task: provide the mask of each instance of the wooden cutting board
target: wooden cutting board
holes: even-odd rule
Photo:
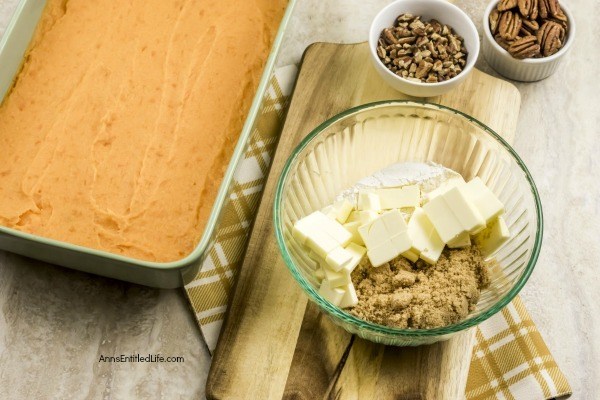
[[[367,43],[349,45],[318,43],[309,47],[305,53],[293,97],[244,260],[214,356],[206,387],[208,399],[455,399],[463,397],[474,338],[472,329],[447,341],[427,346],[398,348],[375,344],[350,335],[326,318],[301,290],[288,271],[279,253],[274,234],[272,208],[276,183],[284,163],[295,146],[318,124],[345,109],[372,101],[411,98],[392,89],[382,81],[370,63]],[[514,137],[520,104],[520,92],[511,84],[475,70],[462,85],[448,94],[426,100],[456,108],[479,119],[511,141]]]

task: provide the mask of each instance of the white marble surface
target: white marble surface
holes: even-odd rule
[[[190,398],[202,395],[210,359],[181,291],[155,290],[83,274],[0,252],[0,398]],[[545,221],[544,244],[537,267],[522,293],[522,298],[560,366],[572,385],[575,399],[596,399],[600,390],[600,282],[598,278],[600,251],[596,229],[600,226],[600,186],[596,173],[600,168],[600,86],[597,81],[600,71],[600,51],[592,31],[600,11],[600,0],[565,0],[575,15],[578,34],[570,55],[552,77],[537,83],[516,83],[523,97],[515,146],[534,176],[543,202]],[[314,41],[353,42],[365,40],[370,18],[389,0],[299,0],[279,61],[280,65],[298,62],[305,47]],[[134,352],[184,356],[186,362],[170,364],[98,364],[99,354]],[[458,0],[457,4],[469,13],[480,29],[485,0]],[[18,0],[0,0],[0,35],[4,30]],[[477,67],[493,74],[483,59]]]

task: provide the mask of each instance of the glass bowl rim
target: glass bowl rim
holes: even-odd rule
[[[337,114],[318,125],[295,147],[285,164],[277,183],[273,208],[275,234],[279,249],[285,263],[294,278],[313,301],[328,313],[341,319],[361,329],[367,329],[378,334],[394,335],[401,336],[426,337],[442,335],[458,332],[477,325],[493,316],[508,304],[520,291],[528,280],[537,262],[541,248],[543,236],[543,216],[541,202],[537,188],[529,171],[520,157],[512,147],[498,134],[486,125],[475,118],[458,110],[443,105],[417,100],[384,100],[364,104],[350,108]],[[302,275],[289,254],[280,226],[282,222],[279,213],[283,196],[283,189],[291,170],[300,153],[321,133],[333,124],[350,116],[372,108],[377,108],[395,105],[414,106],[418,108],[435,109],[456,114],[463,117],[489,135],[505,148],[523,172],[534,196],[537,219],[537,229],[532,251],[526,266],[518,280],[509,291],[486,311],[477,316],[465,319],[457,323],[441,327],[426,329],[407,329],[390,327],[370,322],[355,316],[325,300]]]

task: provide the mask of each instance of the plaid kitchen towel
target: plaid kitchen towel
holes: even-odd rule
[[[225,216],[218,229],[217,238],[198,274],[185,288],[206,343],[211,351],[215,348],[227,306],[229,293],[238,268],[241,264],[251,224],[258,207],[262,189],[267,177],[268,168],[276,147],[277,139],[282,127],[284,115],[297,73],[295,65],[277,69],[272,79],[258,120],[255,125],[246,155],[235,176],[233,191]],[[508,306],[478,327],[466,389],[466,399],[473,399],[548,399],[571,395],[571,389],[565,377],[558,367],[521,300],[517,297]]]

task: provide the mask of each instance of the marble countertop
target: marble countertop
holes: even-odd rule
[[[0,398],[105,398],[202,398],[210,357],[181,290],[157,290],[81,273],[6,253],[0,252]],[[600,10],[599,1],[564,0],[574,14],[577,24],[577,37],[571,53],[552,77],[538,83],[515,83],[523,97],[515,147],[529,168],[538,186],[544,208],[545,225],[544,242],[538,264],[522,293],[523,300],[561,368],[571,383],[575,399],[592,398],[600,392],[600,353],[600,281],[597,277],[600,251],[596,230],[600,225],[600,184],[593,172],[600,170],[600,87],[596,80],[600,73],[600,49],[592,39],[593,21]],[[388,0],[299,0],[279,60],[280,65],[298,62],[305,47],[315,41],[352,43],[365,40],[371,18]],[[99,356],[132,353],[185,357],[183,363],[100,363]],[[456,4],[466,10],[481,31],[481,18],[486,1],[458,0]],[[19,0],[0,0],[0,36],[4,31]],[[476,66],[486,72],[496,75],[481,58]]]

